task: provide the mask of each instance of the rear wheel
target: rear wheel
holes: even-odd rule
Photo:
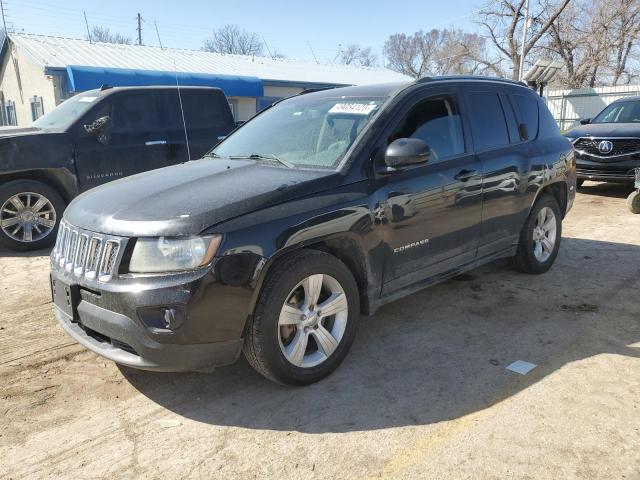
[[[331,373],[344,359],[354,339],[359,315],[359,296],[356,283],[347,267],[332,255],[316,251],[301,251],[293,254],[277,265],[266,280],[246,335],[244,350],[246,358],[257,371],[270,379],[282,384],[305,385],[318,381]]]
[[[562,227],[562,218],[556,199],[549,195],[545,195],[536,202],[521,232],[518,247],[516,254],[512,259],[512,263],[515,269],[524,273],[541,274],[549,270],[557,257],[561,241]]]
[[[0,243],[9,249],[21,251],[34,250],[51,246],[55,240],[60,219],[65,207],[65,202],[53,188],[41,182],[30,180],[15,180],[0,186]]]

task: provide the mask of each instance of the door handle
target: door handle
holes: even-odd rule
[[[162,145],[166,145],[168,141],[164,140],[157,140],[155,141],[146,141],[145,144],[147,146]]]
[[[477,175],[477,170],[471,170],[463,169],[465,170],[461,170],[458,174],[454,176],[455,179],[463,182],[468,180],[473,177]]]

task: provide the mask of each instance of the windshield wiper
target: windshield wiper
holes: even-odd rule
[[[294,164],[278,157],[274,154],[270,154],[266,155],[262,154],[250,154],[252,155],[232,156],[228,158],[235,159],[242,159],[265,160],[272,160],[278,162],[282,164],[289,168],[295,168]]]

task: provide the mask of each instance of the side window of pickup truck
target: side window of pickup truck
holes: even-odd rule
[[[463,132],[460,115],[456,98],[452,96],[444,96],[422,100],[415,105],[400,122],[389,139],[389,143],[399,138],[417,138],[423,140],[431,148],[433,160],[440,160],[464,153],[465,149]]]
[[[111,118],[114,131],[119,132],[146,132],[158,130],[158,114],[156,93],[149,91],[117,95],[113,100],[112,113]]]

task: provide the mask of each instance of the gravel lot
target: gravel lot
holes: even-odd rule
[[[532,277],[511,272],[501,261],[384,307],[372,318],[363,320],[353,350],[339,370],[323,382],[306,388],[283,388],[263,379],[243,361],[210,374],[156,374],[117,367],[73,343],[54,322],[48,284],[48,252],[26,255],[0,251],[0,479],[9,478],[305,478],[423,478],[640,479],[640,215],[631,215],[623,201],[629,189],[587,183],[565,223],[559,260],[547,275]],[[504,369],[519,358],[539,365],[525,377]]]

